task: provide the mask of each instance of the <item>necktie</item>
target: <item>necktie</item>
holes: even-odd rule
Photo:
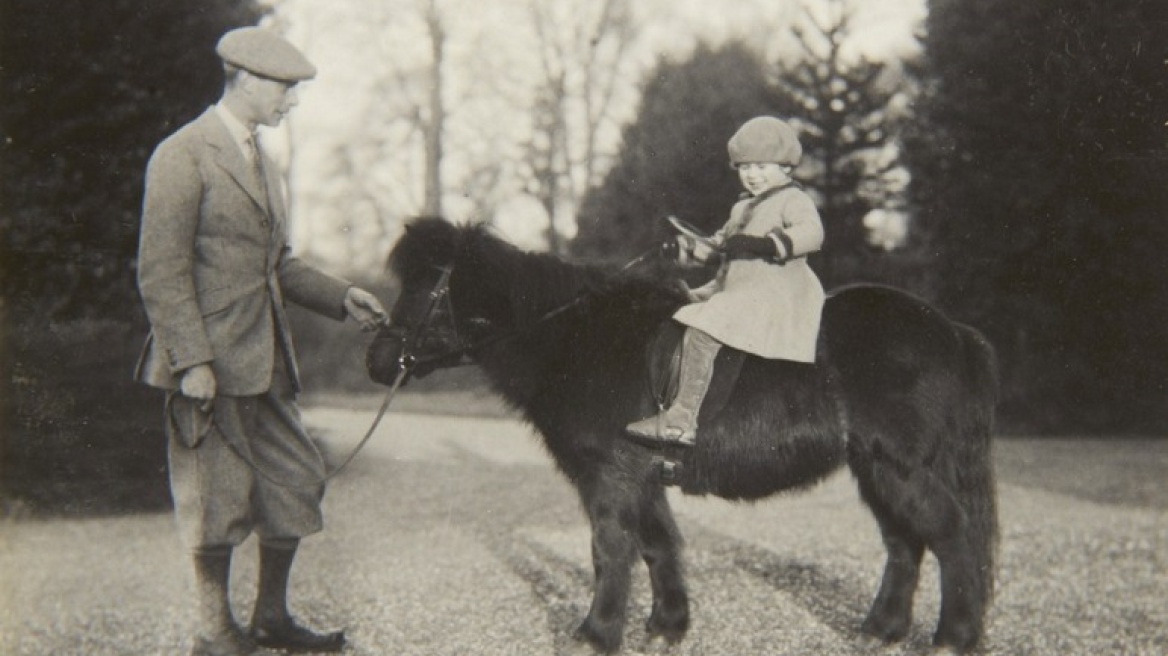
[[[253,133],[246,139],[252,168],[252,173],[258,183],[264,202],[264,209],[270,211],[271,203],[263,162],[262,152],[260,149],[257,135]],[[268,223],[265,218],[265,225]]]

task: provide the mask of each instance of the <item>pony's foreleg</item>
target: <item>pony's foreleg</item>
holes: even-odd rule
[[[906,636],[911,626],[913,602],[919,578],[920,565],[925,547],[919,540],[906,534],[891,521],[878,517],[887,554],[887,559],[880,587],[862,627],[863,632],[885,642],[899,641]]]
[[[587,616],[575,632],[577,638],[588,642],[602,652],[614,652],[619,649],[622,641],[630,589],[631,567],[636,555],[635,533],[638,521],[634,506],[612,491],[601,491],[585,501],[592,528],[592,557],[595,577],[592,603]]]
[[[647,484],[639,529],[639,544],[642,557],[648,568],[653,596],[652,610],[646,624],[646,632],[650,638],[659,636],[671,643],[683,638],[689,627],[689,607],[680,554],[682,541],[667,500],[661,487],[654,482]]]

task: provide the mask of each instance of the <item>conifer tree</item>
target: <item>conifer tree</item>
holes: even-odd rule
[[[1003,362],[1006,415],[1025,419],[1030,428],[1048,430],[1162,430],[1168,426],[1168,339],[1168,273],[1163,252],[1168,241],[1168,168],[1165,164],[1165,109],[1168,105],[1168,40],[1163,38],[1164,4],[1158,0],[1034,0],[930,1],[924,64],[925,89],[909,148],[913,200],[929,237],[942,305],[991,334]]]

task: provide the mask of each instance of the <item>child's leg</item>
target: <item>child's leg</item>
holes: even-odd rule
[[[722,344],[707,333],[692,327],[687,327],[683,340],[679,387],[677,395],[672,405],[664,413],[629,424],[626,429],[629,433],[642,438],[690,446],[695,443],[698,414],[711,382],[715,359]]]

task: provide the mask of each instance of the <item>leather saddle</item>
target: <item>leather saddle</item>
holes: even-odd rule
[[[679,384],[682,343],[685,327],[672,319],[662,323],[646,349],[647,369],[650,388],[658,408],[668,408],[676,396]],[[716,357],[711,382],[699,412],[699,418],[705,422],[717,415],[727,403],[737,381],[746,353],[724,344]]]

